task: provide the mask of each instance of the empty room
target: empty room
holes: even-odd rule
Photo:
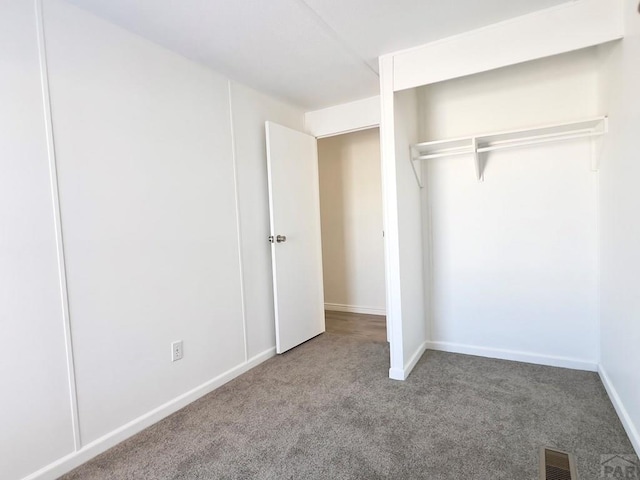
[[[640,163],[634,149],[640,129],[640,8],[638,0],[272,0],[208,0],[1,0],[0,5],[0,327],[4,337],[0,369],[0,480],[204,479],[362,479],[589,480],[640,477]]]

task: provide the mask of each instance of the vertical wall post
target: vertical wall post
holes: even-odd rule
[[[393,74],[393,56],[382,56],[379,61],[380,78],[381,108],[380,138],[381,144],[381,164],[383,191],[383,207],[385,238],[385,256],[387,319],[387,334],[390,345],[390,366],[389,377],[393,379],[404,380],[403,342],[400,278],[399,232],[395,148],[394,101]]]

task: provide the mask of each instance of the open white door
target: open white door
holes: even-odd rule
[[[271,236],[275,313],[277,353],[282,353],[324,332],[325,328],[319,190],[317,143],[315,137],[266,121],[267,149]]]

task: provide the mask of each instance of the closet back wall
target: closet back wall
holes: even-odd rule
[[[320,139],[318,143],[321,208],[325,305],[328,310],[336,310],[385,315],[385,293],[381,175],[379,130],[375,128],[358,132]]]
[[[597,362],[597,174],[590,170],[591,148],[589,140],[579,140],[492,152],[487,157],[483,184],[476,181],[473,160],[470,156],[447,157],[426,162],[426,179],[432,248],[431,347],[593,370]],[[542,125],[598,116],[596,51],[589,49],[424,87],[420,90],[424,140],[434,140]]]

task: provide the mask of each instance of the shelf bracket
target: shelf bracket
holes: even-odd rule
[[[421,165],[419,173],[415,163],[421,160],[414,160],[420,155],[415,147],[411,146],[410,149],[410,162],[418,185],[422,190],[423,186],[421,175],[422,169]]]
[[[478,142],[476,137],[472,137],[472,146],[474,157],[476,177],[479,182],[484,182],[482,154],[478,150]]]

